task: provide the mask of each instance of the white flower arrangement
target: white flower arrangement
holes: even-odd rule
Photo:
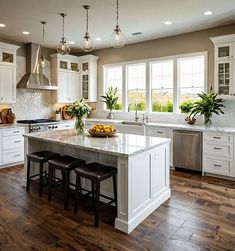
[[[69,105],[67,105],[67,111],[68,115],[72,116],[72,117],[76,116],[77,118],[81,118],[89,114],[92,108],[86,103],[84,99],[79,100],[81,101],[76,101],[73,103]]]

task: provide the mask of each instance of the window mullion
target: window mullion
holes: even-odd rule
[[[123,65],[122,68],[122,99],[123,107],[123,111],[127,112],[128,108],[128,103],[127,96],[128,98],[127,91],[127,69],[126,65]]]
[[[146,112],[148,113],[152,111],[151,106],[152,105],[151,98],[151,69],[150,62],[147,62],[146,65],[146,80],[145,78],[146,84],[145,82],[146,86]]]
[[[178,75],[179,71],[178,67],[179,65],[177,59],[174,59],[173,62],[173,113],[178,113],[179,101],[179,93],[180,95],[179,87],[180,89],[179,82],[179,73]]]

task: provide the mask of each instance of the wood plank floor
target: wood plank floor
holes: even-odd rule
[[[61,194],[58,190],[51,202],[47,202],[47,190],[42,198],[38,198],[37,190],[34,185],[28,194],[22,186],[23,171],[22,166],[12,168],[0,169],[0,251],[37,250],[98,250],[147,250],[162,251],[227,250],[235,250],[235,182],[206,177],[202,177],[198,175],[172,171],[171,178],[172,197],[151,215],[129,235],[119,232],[113,228],[114,211],[112,207],[108,208],[102,213],[100,228],[93,228],[93,213],[89,208],[89,201],[85,205],[81,205],[77,215],[73,216],[72,209],[64,212]]]

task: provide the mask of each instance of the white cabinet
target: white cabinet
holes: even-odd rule
[[[145,131],[146,127],[145,125],[135,125],[121,124],[117,124],[116,127],[118,132],[123,133],[130,134],[141,135],[145,135]]]
[[[234,162],[234,135],[231,133],[220,133],[204,132],[203,137],[203,172],[205,173],[209,173],[219,175],[235,177]]]
[[[75,125],[75,120],[71,120],[67,121],[64,121],[59,124],[59,130],[63,130],[74,129]]]
[[[52,92],[52,103],[70,103],[80,99],[84,98],[89,102],[93,102],[97,101],[97,56],[90,55],[79,57],[71,55],[67,55],[53,54],[51,57],[51,80],[52,84],[59,86],[57,92]]]
[[[98,57],[97,57],[93,55],[85,55],[87,56],[83,56],[79,57],[79,61],[81,62],[81,97],[88,101],[89,102],[96,102],[97,100],[97,63]]]
[[[0,148],[0,166],[2,167],[12,165],[14,164],[23,162],[24,156],[24,140],[23,138],[24,128],[20,127],[17,127],[13,128],[8,128],[0,129],[0,137],[1,141]]]
[[[3,43],[0,43],[0,103],[12,103],[16,102],[16,50],[20,47],[16,46]]]
[[[216,92],[218,92],[221,98],[226,99],[234,99],[235,97],[235,34],[231,34],[233,35],[229,35],[216,37],[211,38],[214,44],[215,66],[215,77],[214,75],[215,81],[215,88]]]
[[[80,79],[80,64],[78,60],[78,57],[70,55],[66,55],[55,54],[51,55],[51,83],[59,87],[57,91],[52,93],[52,102],[55,103],[71,103],[80,99],[81,98]]]
[[[147,136],[152,136],[164,138],[167,138],[171,139],[170,148],[170,166],[173,166],[173,130],[169,128],[160,127],[154,126],[147,126]]]

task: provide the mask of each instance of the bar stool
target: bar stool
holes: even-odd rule
[[[70,176],[71,171],[75,169],[77,167],[79,167],[85,164],[85,160],[75,158],[70,156],[64,155],[65,156],[60,156],[49,161],[49,186],[48,201],[51,201],[52,188],[61,184],[63,184],[64,188],[64,210],[68,209],[69,196]],[[62,179],[56,178],[54,174],[56,169],[61,171],[62,175]],[[53,178],[55,178],[55,180],[59,180],[53,182]]]
[[[93,200],[94,198],[94,186],[95,188],[95,227],[99,227],[99,223],[100,209],[115,202],[116,208],[117,206],[117,196],[116,177],[117,169],[114,167],[109,166],[101,164],[96,162],[92,162],[81,167],[75,169],[76,177],[76,190],[75,197],[74,210],[74,214],[78,213],[77,212],[77,208],[79,196],[79,192],[82,190],[80,180],[81,177],[91,180],[92,184],[92,191],[87,191],[89,192],[84,195],[92,194]],[[113,178],[113,182],[114,198],[111,198],[107,196],[100,194],[100,186],[101,182],[107,179],[111,178],[112,177]],[[110,200],[109,202],[101,206],[99,205],[100,203],[100,197],[106,198],[106,199]],[[84,196],[83,194],[81,197]]]
[[[50,160],[59,156],[61,156],[57,153],[55,153],[50,151],[44,150],[46,151],[41,151],[28,154],[27,157],[27,177],[26,190],[29,191],[29,187],[30,179],[39,176],[39,197],[43,196],[42,195],[43,189],[43,178],[46,177],[47,177],[47,175],[46,171],[43,171],[43,165]],[[39,173],[34,175],[31,175],[30,177],[30,169],[31,165],[30,164],[31,160],[33,162],[39,163]]]

